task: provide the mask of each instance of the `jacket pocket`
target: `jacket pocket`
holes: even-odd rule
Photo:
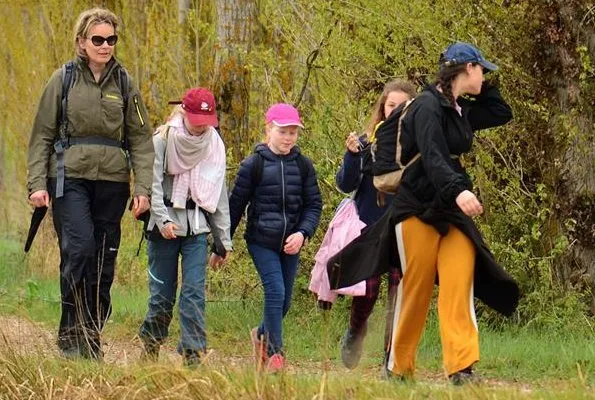
[[[119,93],[106,92],[102,94],[101,102],[102,116],[101,114],[104,132],[111,137],[111,133],[119,130],[122,125],[124,120],[123,111],[123,101]]]

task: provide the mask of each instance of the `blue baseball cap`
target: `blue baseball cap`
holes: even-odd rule
[[[496,65],[486,60],[478,49],[474,46],[465,42],[455,42],[449,46],[441,55],[439,62],[440,66],[447,66],[468,63],[479,63],[486,71],[494,71],[498,69]]]

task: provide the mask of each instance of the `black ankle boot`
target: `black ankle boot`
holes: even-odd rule
[[[480,383],[479,377],[473,373],[472,367],[468,367],[464,369],[459,371],[458,371],[453,374],[449,375],[450,380],[453,385],[458,386],[469,384],[476,384]]]
[[[363,348],[363,344],[364,338],[366,334],[366,327],[359,332],[355,332],[348,328],[345,333],[342,339],[341,348],[341,356],[343,363],[347,368],[351,369],[355,368],[358,364],[361,358]]]

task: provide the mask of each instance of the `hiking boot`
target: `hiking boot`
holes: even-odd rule
[[[151,362],[157,362],[159,357],[160,343],[154,340],[143,338],[141,338],[143,345],[143,350],[141,354],[141,360]]]
[[[268,360],[266,367],[267,372],[271,373],[275,373],[280,372],[285,368],[285,359],[283,355],[279,353],[274,353]]]
[[[69,360],[75,360],[83,357],[80,350],[78,346],[73,346],[71,347],[63,348],[59,348],[60,355],[66,359]]]
[[[104,352],[99,348],[91,348],[91,346],[85,346],[84,348],[83,346],[83,351],[81,352],[81,356],[86,359],[94,361],[102,362],[104,357]]]
[[[258,328],[254,327],[256,328],[251,329],[250,334],[255,362],[258,368],[259,369],[266,365],[268,357],[266,341],[258,337]]]
[[[470,384],[477,384],[481,383],[481,379],[473,373],[472,367],[468,367],[453,374],[449,375],[449,379],[454,386],[460,386]]]
[[[193,369],[194,369],[201,365],[201,352],[196,350],[185,350],[183,356],[183,365],[188,368]]]
[[[347,329],[342,339],[341,350],[341,355],[342,361],[345,367],[351,369],[355,368],[358,364],[361,358],[363,346],[363,342],[366,332],[365,327],[361,332],[357,333],[353,332],[351,329]]]

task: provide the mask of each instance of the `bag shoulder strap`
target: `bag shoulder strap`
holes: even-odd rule
[[[402,149],[401,142],[402,129],[403,121],[408,112],[411,105],[414,102],[415,98],[407,101],[402,111],[398,121],[396,146],[395,157],[396,164],[400,169],[404,169],[410,165],[420,157],[420,153],[416,154],[405,166],[401,162]]]

